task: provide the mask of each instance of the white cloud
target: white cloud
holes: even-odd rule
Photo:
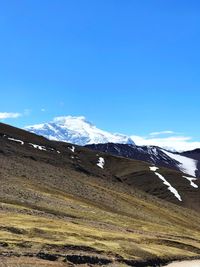
[[[174,132],[169,130],[165,130],[167,131],[153,132],[148,135],[152,136],[163,135],[170,134],[174,134]]]
[[[43,107],[41,110],[41,112],[45,112],[46,111]]]
[[[0,112],[0,118],[1,120],[6,119],[11,119],[20,117],[22,115],[20,113],[16,113],[6,112]]]
[[[161,147],[172,150],[182,151],[191,150],[198,148],[200,148],[200,142],[196,141],[193,141],[191,137],[183,136],[175,136],[159,138],[153,137],[152,136],[148,137],[135,136],[131,136],[131,137],[137,145],[153,145]]]

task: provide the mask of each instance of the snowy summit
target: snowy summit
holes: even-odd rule
[[[36,134],[41,135],[51,140],[62,141],[71,143],[79,145],[95,144],[102,143],[113,143],[130,144],[134,145],[134,141],[128,136],[120,134],[115,134],[99,129],[95,126],[89,122],[82,116],[78,117],[68,116],[61,117],[56,117],[52,122],[30,126],[25,127],[25,129],[31,132]]]

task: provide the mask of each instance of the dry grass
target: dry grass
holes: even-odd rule
[[[21,257],[21,258],[16,257],[10,258],[4,257],[0,257],[0,267],[31,267],[35,266],[40,267],[65,267],[70,266],[66,263],[52,262],[48,261],[48,263],[46,260],[42,260],[34,258]]]

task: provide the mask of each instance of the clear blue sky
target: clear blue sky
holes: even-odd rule
[[[186,134],[198,139],[200,128],[199,118],[200,114],[200,2],[192,0],[153,0],[149,1],[138,0],[34,0],[1,0],[0,18],[0,112],[13,112],[26,113],[21,118],[6,120],[4,122],[19,126],[48,121],[58,115],[83,115],[100,127],[109,131],[143,135],[153,131],[172,130]]]

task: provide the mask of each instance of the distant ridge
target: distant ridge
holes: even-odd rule
[[[34,125],[25,127],[25,129],[31,132],[45,137],[51,140],[69,142],[78,145],[82,145],[104,143],[112,142],[113,143],[130,144],[134,145],[135,144],[131,137],[121,134],[114,134],[100,129],[95,126],[91,123],[87,121],[85,117],[81,116],[77,117],[69,116],[59,117],[55,118],[52,122],[41,124]]]

